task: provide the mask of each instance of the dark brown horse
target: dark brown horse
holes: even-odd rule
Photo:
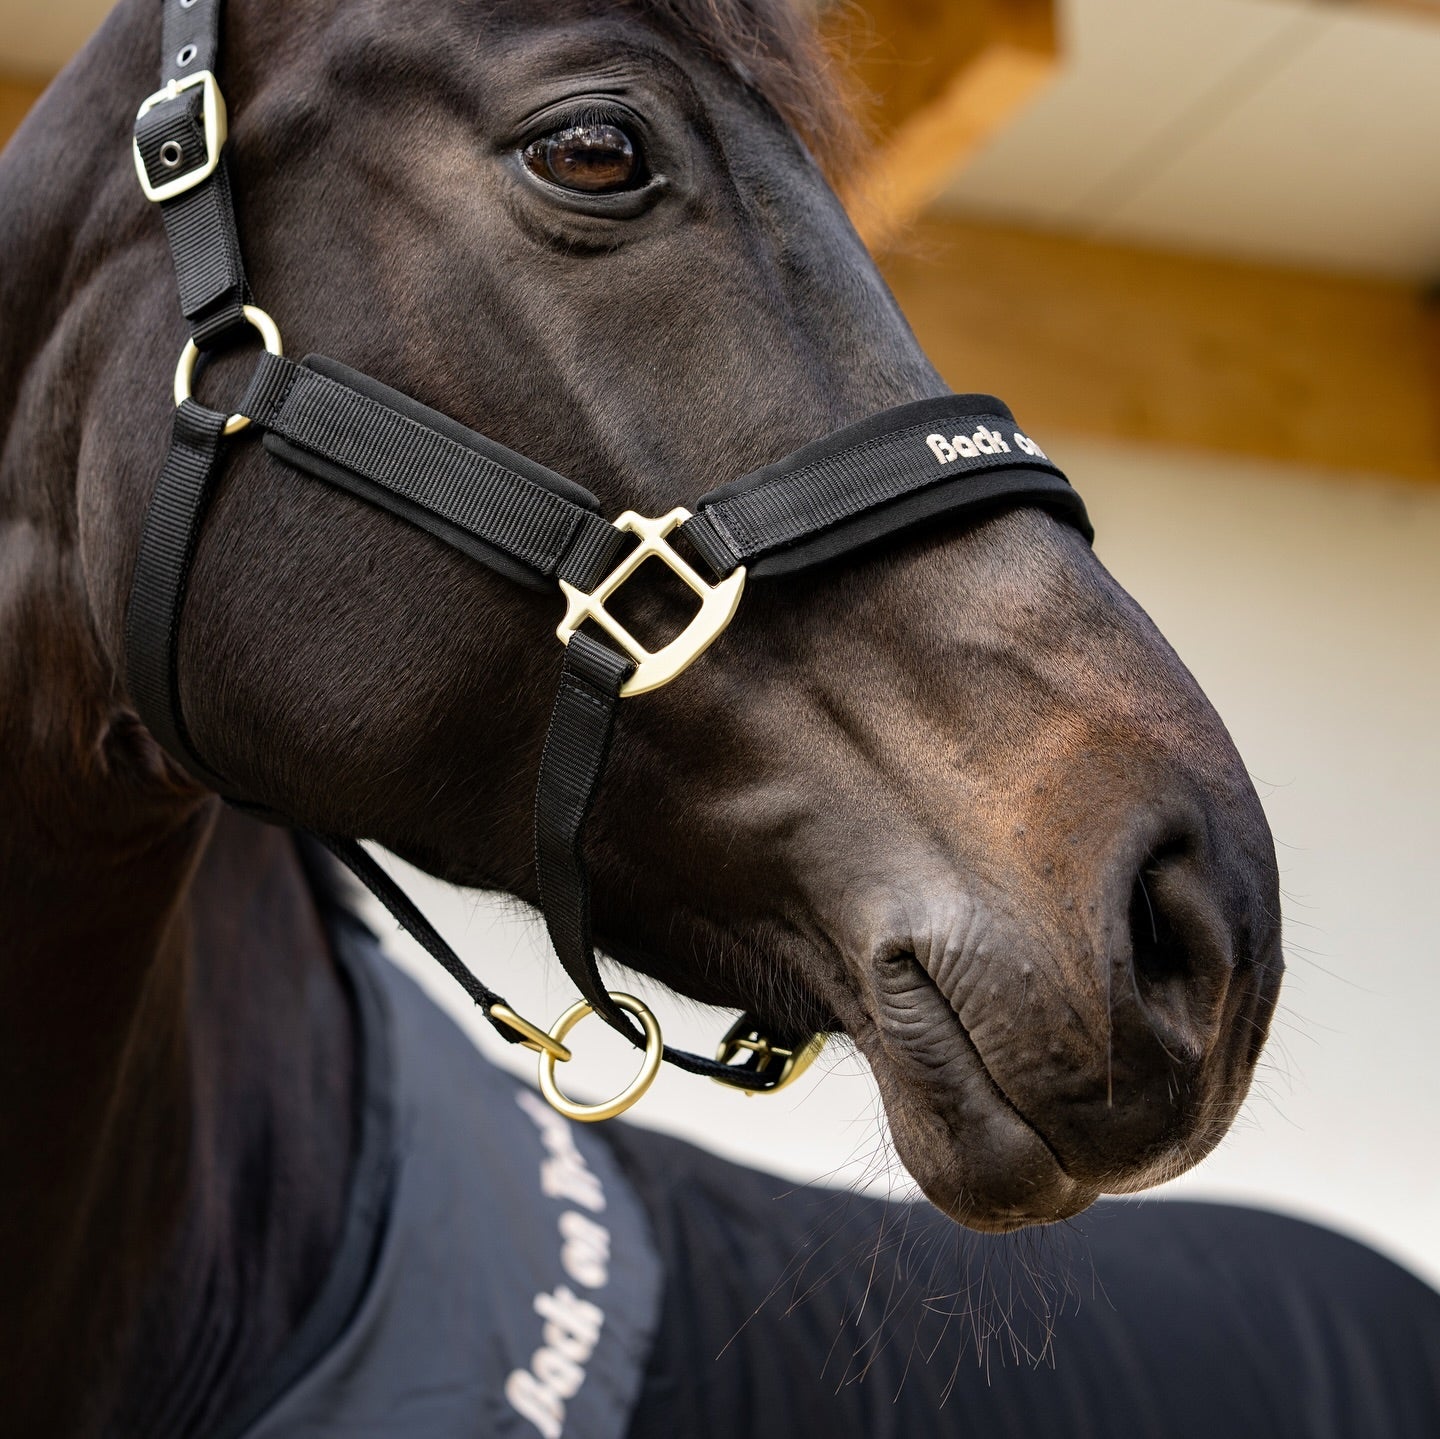
[[[967,527],[939,525],[827,570],[755,590],[722,643],[676,685],[627,707],[590,838],[597,929],[608,953],[702,1001],[753,1009],[787,1028],[842,1028],[871,1062],[901,1156],[937,1207],[976,1230],[1052,1221],[1180,1172],[1219,1141],[1244,1095],[1273,1010],[1282,967],[1275,860],[1263,812],[1224,728],[1179,660],[1074,532],[1026,508]],[[147,498],[165,445],[172,360],[183,338],[163,231],[136,185],[128,144],[135,104],[154,87],[158,8],[126,0],[56,83],[0,161],[0,743],[0,1065],[0,1257],[4,1407],[21,1432],[89,1432],[146,1364],[175,1375],[222,1311],[230,1328],[207,1400],[244,1385],[298,1325],[331,1263],[354,1146],[352,1022],[312,895],[288,835],[235,816],[171,765],[134,717],[121,674],[123,615]],[[330,353],[593,488],[609,512],[663,510],[884,406],[944,392],[813,159],[838,126],[806,31],[770,0],[573,0],[288,5],[236,0],[226,21],[224,78],[241,231],[251,280],[294,348]],[[529,811],[559,652],[554,601],[515,588],[402,523],[283,469],[255,445],[238,453],[205,529],[181,638],[183,703],[201,752],[248,793],[312,829],[371,837],[447,879],[535,898]],[[240,372],[220,362],[203,383],[218,397]]]

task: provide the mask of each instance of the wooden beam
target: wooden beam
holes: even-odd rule
[[[49,80],[6,76],[0,75],[0,148],[7,142],[45,88]]]
[[[1323,0],[1323,3],[1345,6],[1351,9],[1373,11],[1391,11],[1434,20],[1440,20],[1440,0]]]
[[[1440,381],[1434,308],[1417,289],[1400,284],[1161,253],[1040,233],[934,218],[923,223],[905,254],[891,255],[883,267],[920,340],[954,389],[998,393],[1038,435],[1061,432],[1185,447],[1440,482]]]
[[[1058,64],[1056,0],[850,0],[827,11],[826,36],[850,82],[856,105],[873,147],[846,190],[846,202],[864,239],[876,250],[885,248],[928,207],[967,158],[993,136],[1052,79]]]

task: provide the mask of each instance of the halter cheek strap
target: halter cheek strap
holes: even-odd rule
[[[558,958],[585,999],[547,1032],[523,1019],[474,976],[387,874],[352,837],[320,837],[478,1004],[503,1038],[540,1051],[546,1097],[574,1119],[605,1118],[634,1102],[652,1080],[660,1059],[743,1090],[773,1091],[796,1076],[817,1054],[821,1037],[772,1036],[749,1014],[735,1024],[714,1060],[665,1047],[645,1006],[604,988],[593,945],[583,836],[608,756],[620,701],[672,682],[719,637],[751,583],[804,570],[946,514],[991,511],[998,505],[1042,505],[1091,537],[1081,499],[1002,403],[986,395],[944,396],[884,411],[700,497],[694,514],[679,508],[656,520],[629,513],[610,524],[590,491],[387,386],[324,357],[287,361],[270,318],[249,303],[224,160],[224,106],[215,78],[220,0],[165,0],[166,87],[144,103],[136,123],[136,161],[146,193],[161,206],[192,334],[179,363],[170,449],[147,513],[127,614],[126,659],[129,691],[153,736],[195,776],[242,808],[285,822],[248,801],[198,754],[184,722],[178,682],[178,634],[190,572],[211,496],[233,436],[254,427],[275,459],[400,517],[515,582],[564,596],[564,663],[542,757],[535,806],[535,863],[542,910]],[[579,1017],[592,1009],[648,1054],[640,1078],[606,1106],[576,1106],[554,1084],[554,1065],[571,1057],[563,1038]],[[606,604],[648,557],[660,559],[696,593],[697,611],[685,631],[651,653],[610,613]],[[198,353],[249,324],[267,344],[238,412],[228,416],[199,405],[188,394]],[[712,573],[695,570],[670,543],[678,530]]]

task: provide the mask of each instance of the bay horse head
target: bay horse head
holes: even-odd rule
[[[1073,1215],[1101,1192],[1126,1192],[1181,1172],[1219,1141],[1244,1096],[1271,1017],[1282,969],[1275,855],[1259,801],[1224,727],[1182,664],[1077,533],[1037,508],[1009,508],[963,524],[936,522],[828,567],[754,588],[721,643],[672,686],[627,704],[588,839],[597,933],[608,953],[697,1000],[752,1010],[781,1032],[843,1028],[872,1065],[899,1153],[932,1201],[968,1226],[996,1230]],[[237,205],[250,280],[293,347],[330,354],[593,489],[607,511],[656,514],[885,407],[945,393],[816,162],[837,122],[810,39],[781,0],[574,0],[282,5],[233,3],[223,49]],[[246,793],[314,830],[372,838],[445,879],[536,899],[529,810],[560,656],[557,598],[521,590],[400,521],[281,467],[256,444],[235,457],[207,522],[188,598],[179,656],[184,708],[199,751]],[[126,595],[168,421],[167,372],[180,337],[165,241],[123,164],[79,197],[69,340],[87,388],[75,429],[83,576],[101,646],[119,671]],[[130,0],[110,20],[135,41],[99,47],[92,89],[119,118],[150,85],[155,9]],[[132,755],[136,787],[180,816],[208,801],[140,738]],[[235,357],[202,382],[216,405],[245,362]],[[658,591],[638,607],[637,624],[664,626],[671,602]]]

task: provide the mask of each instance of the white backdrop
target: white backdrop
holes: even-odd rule
[[[1099,554],[1157,620],[1224,715],[1255,778],[1277,837],[1285,898],[1289,969],[1276,1028],[1253,1093],[1234,1131],[1213,1157],[1164,1192],[1241,1199],[1322,1219],[1379,1245],[1440,1283],[1437,1128],[1440,973],[1434,900],[1440,851],[1440,490],[1125,447],[1056,440],[1051,449],[1084,493],[1097,525]],[[886,1146],[875,1091],[862,1061],[849,1052],[830,1057],[790,1092],[749,1100],[668,1068],[632,1118],[796,1179],[908,1192],[910,1183]],[[533,919],[507,902],[454,890],[406,871],[415,894],[474,966],[526,1014],[549,1021],[573,998]],[[469,1001],[398,935],[391,950],[476,1033],[482,1049],[529,1075],[533,1062],[464,1015]],[[579,1091],[624,1081],[634,1056],[595,1023],[577,1032]],[[636,981],[660,1010],[667,1037],[699,1050],[713,1044],[727,1022]]]

